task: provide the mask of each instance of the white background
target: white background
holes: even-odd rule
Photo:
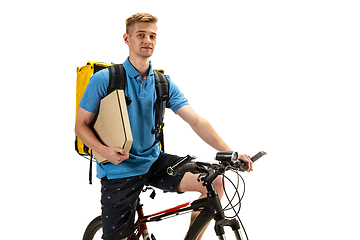
[[[1,234],[3,239],[80,239],[88,222],[100,213],[100,184],[96,178],[92,186],[87,184],[88,162],[74,152],[75,89],[76,67],[85,65],[87,60],[120,63],[126,59],[128,50],[122,39],[125,28],[124,19],[137,12],[150,12],[159,18],[157,47],[152,59],[154,68],[163,68],[181,88],[196,111],[210,122],[226,142],[235,150],[252,155],[263,149],[268,155],[255,164],[255,170],[249,174],[243,174],[246,182],[246,192],[240,215],[251,240],[274,239],[360,239],[358,228],[360,211],[359,176],[359,118],[360,10],[357,1],[344,0],[338,1],[305,0],[301,1],[194,1],[75,1],[2,1],[0,9],[1,31],[1,95],[1,186],[0,214],[3,220]],[[200,140],[180,118],[168,110],[166,117],[166,152],[182,155],[191,154],[204,161],[212,160],[216,152]],[[182,239],[186,232],[189,216],[182,216],[149,227],[158,239]],[[159,190],[155,201],[144,196],[145,212],[160,210],[195,199],[198,194],[163,194]],[[217,239],[210,228],[204,239]]]

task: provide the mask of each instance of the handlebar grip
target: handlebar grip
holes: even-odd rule
[[[251,158],[252,162],[255,162],[256,161],[263,156],[267,154],[266,152],[262,151],[259,152],[255,155],[252,157]]]
[[[239,161],[235,163],[235,166],[241,171],[246,171],[247,169],[247,165],[241,160],[239,160]],[[252,162],[255,162],[256,161],[263,156],[267,154],[266,152],[262,151],[258,152],[257,154],[250,158]]]
[[[187,156],[183,158],[179,161],[173,165],[167,168],[167,172],[170,176],[174,176],[178,174],[178,170],[182,167],[187,163],[194,159],[196,159],[196,157],[194,156],[187,155]]]

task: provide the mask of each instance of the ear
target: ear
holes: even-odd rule
[[[124,41],[127,45],[129,42],[129,36],[126,32],[123,36]]]

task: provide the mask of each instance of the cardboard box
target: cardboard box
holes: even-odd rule
[[[93,130],[100,142],[107,146],[118,146],[128,152],[130,151],[133,142],[130,125],[125,98],[124,91],[122,90],[116,90],[101,100],[98,114],[97,115],[94,120]],[[104,163],[109,162],[99,154],[93,150],[93,155],[96,160],[100,163]]]

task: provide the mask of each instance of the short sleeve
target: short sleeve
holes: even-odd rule
[[[188,101],[175,83],[171,81],[170,77],[167,74],[166,76],[168,79],[170,84],[169,91],[169,99],[166,107],[172,109],[172,110],[175,114],[177,110],[186,105],[190,105]]]

